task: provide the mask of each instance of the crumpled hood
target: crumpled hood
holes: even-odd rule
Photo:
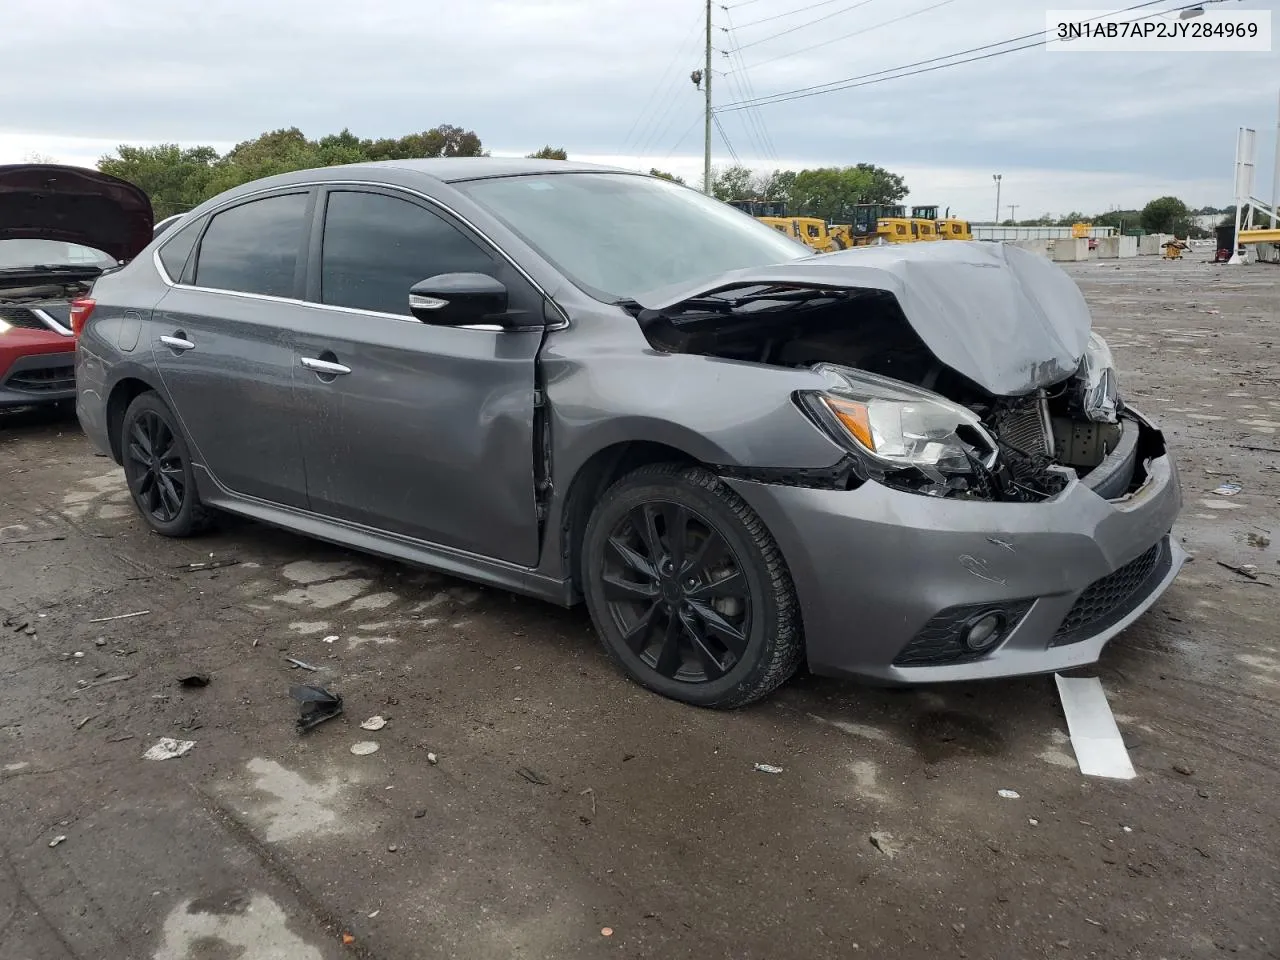
[[[38,164],[0,165],[0,240],[21,239],[39,239],[75,243],[101,251],[118,260],[130,260],[152,240],[153,214],[150,200],[144,191],[129,182],[91,169],[71,166]]]
[[[892,293],[913,329],[937,359],[997,396],[1018,396],[1061,381],[1075,373],[1085,352],[1091,326],[1091,314],[1075,282],[1060,268],[1043,257],[1021,249],[991,242],[938,241],[856,248],[774,265],[728,272],[712,279],[666,289],[638,298],[641,307],[664,312],[691,298],[741,286],[764,284],[875,289]]]

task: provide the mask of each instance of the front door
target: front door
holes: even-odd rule
[[[152,313],[152,352],[165,389],[200,461],[220,484],[238,494],[296,507],[306,507],[305,471],[295,424],[298,414],[293,386],[294,352],[289,330],[301,323],[308,308],[300,300],[306,233],[313,190],[262,197],[229,208],[212,216],[191,259]]]
[[[511,331],[433,326],[420,322],[408,311],[409,289],[416,282],[442,273],[475,272],[497,276],[508,288],[512,308],[540,325],[543,312],[542,296],[509,265],[458,225],[411,195],[372,188],[329,188],[320,199],[322,232],[314,230],[307,294],[314,303],[297,329],[294,374],[311,509],[317,513],[531,568],[539,556],[533,461],[535,366],[542,330]]]

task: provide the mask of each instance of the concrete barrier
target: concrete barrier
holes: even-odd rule
[[[1029,251],[1046,257],[1050,257],[1050,241],[1046,239],[1026,239],[1028,240],[1004,241],[1007,245]]]
[[[1084,261],[1089,258],[1088,240],[1084,238],[1059,238],[1054,241],[1052,259],[1057,262],[1075,262]]]
[[[1163,247],[1166,242],[1171,239],[1171,235],[1159,234],[1149,234],[1138,239],[1138,255],[1142,256],[1163,255]]]
[[[1112,259],[1136,257],[1138,252],[1138,238],[1130,236],[1112,236],[1099,238],[1097,242],[1096,255],[1098,259]]]

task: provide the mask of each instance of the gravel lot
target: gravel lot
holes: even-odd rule
[[[594,640],[586,617],[232,519],[204,539],[176,543],[148,535],[134,515],[118,468],[92,453],[73,419],[27,414],[0,416],[0,616],[4,651],[0,687],[0,956],[13,960],[284,960],[320,958],[831,957],[1280,957],[1280,630],[1279,544],[1280,489],[1280,268],[1216,266],[1196,258],[1071,264],[1117,357],[1127,397],[1162,423],[1179,454],[1186,508],[1177,532],[1195,558],[1158,606],[1109,648],[1098,668],[1139,775],[1133,782],[1085,778],[1077,770],[1051,677],[894,692],[801,676],[766,703],[730,714],[694,710],[643,692],[614,673]],[[331,685],[346,698],[347,714],[299,737],[292,683]],[[141,754],[162,735],[196,742],[186,757],[153,763]],[[184,689],[175,679],[197,671],[213,677],[206,689]],[[1244,487],[1234,498],[1210,492],[1229,479]],[[372,734],[358,724],[376,713],[390,722]],[[1219,565],[1256,564],[1256,581]],[[237,564],[191,572],[187,564],[233,560]],[[376,741],[377,753],[353,756],[357,741]],[[754,771],[757,761],[783,767],[779,776]]]

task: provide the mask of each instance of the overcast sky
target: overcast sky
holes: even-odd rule
[[[267,130],[296,125],[313,137],[347,128],[362,136],[394,136],[448,122],[474,130],[495,154],[528,152],[547,143],[566,147],[572,157],[644,168],[655,166],[700,179],[703,101],[688,76],[702,62],[702,0],[191,0],[60,0],[55,15],[45,0],[3,0],[0,12],[0,162],[21,162],[35,153],[89,166],[120,143],[210,144],[222,149]],[[1017,216],[1138,205],[1159,194],[1175,193],[1194,206],[1229,203],[1236,127],[1258,128],[1258,193],[1269,194],[1280,82],[1280,48],[1265,54],[1052,53],[1038,49],[719,117],[734,151],[749,167],[772,168],[873,162],[906,175],[914,203],[935,203],[977,220],[994,213],[993,173],[1002,173],[1002,204],[1018,204]],[[1046,8],[1117,9],[1139,1],[1051,0],[716,0],[714,22],[716,104],[878,72],[1044,29]],[[1280,34],[1280,0],[1230,0],[1217,9],[1269,10]],[[731,163],[730,151],[717,134],[715,163]],[[1190,0],[1164,0],[1155,9],[1173,8]]]

